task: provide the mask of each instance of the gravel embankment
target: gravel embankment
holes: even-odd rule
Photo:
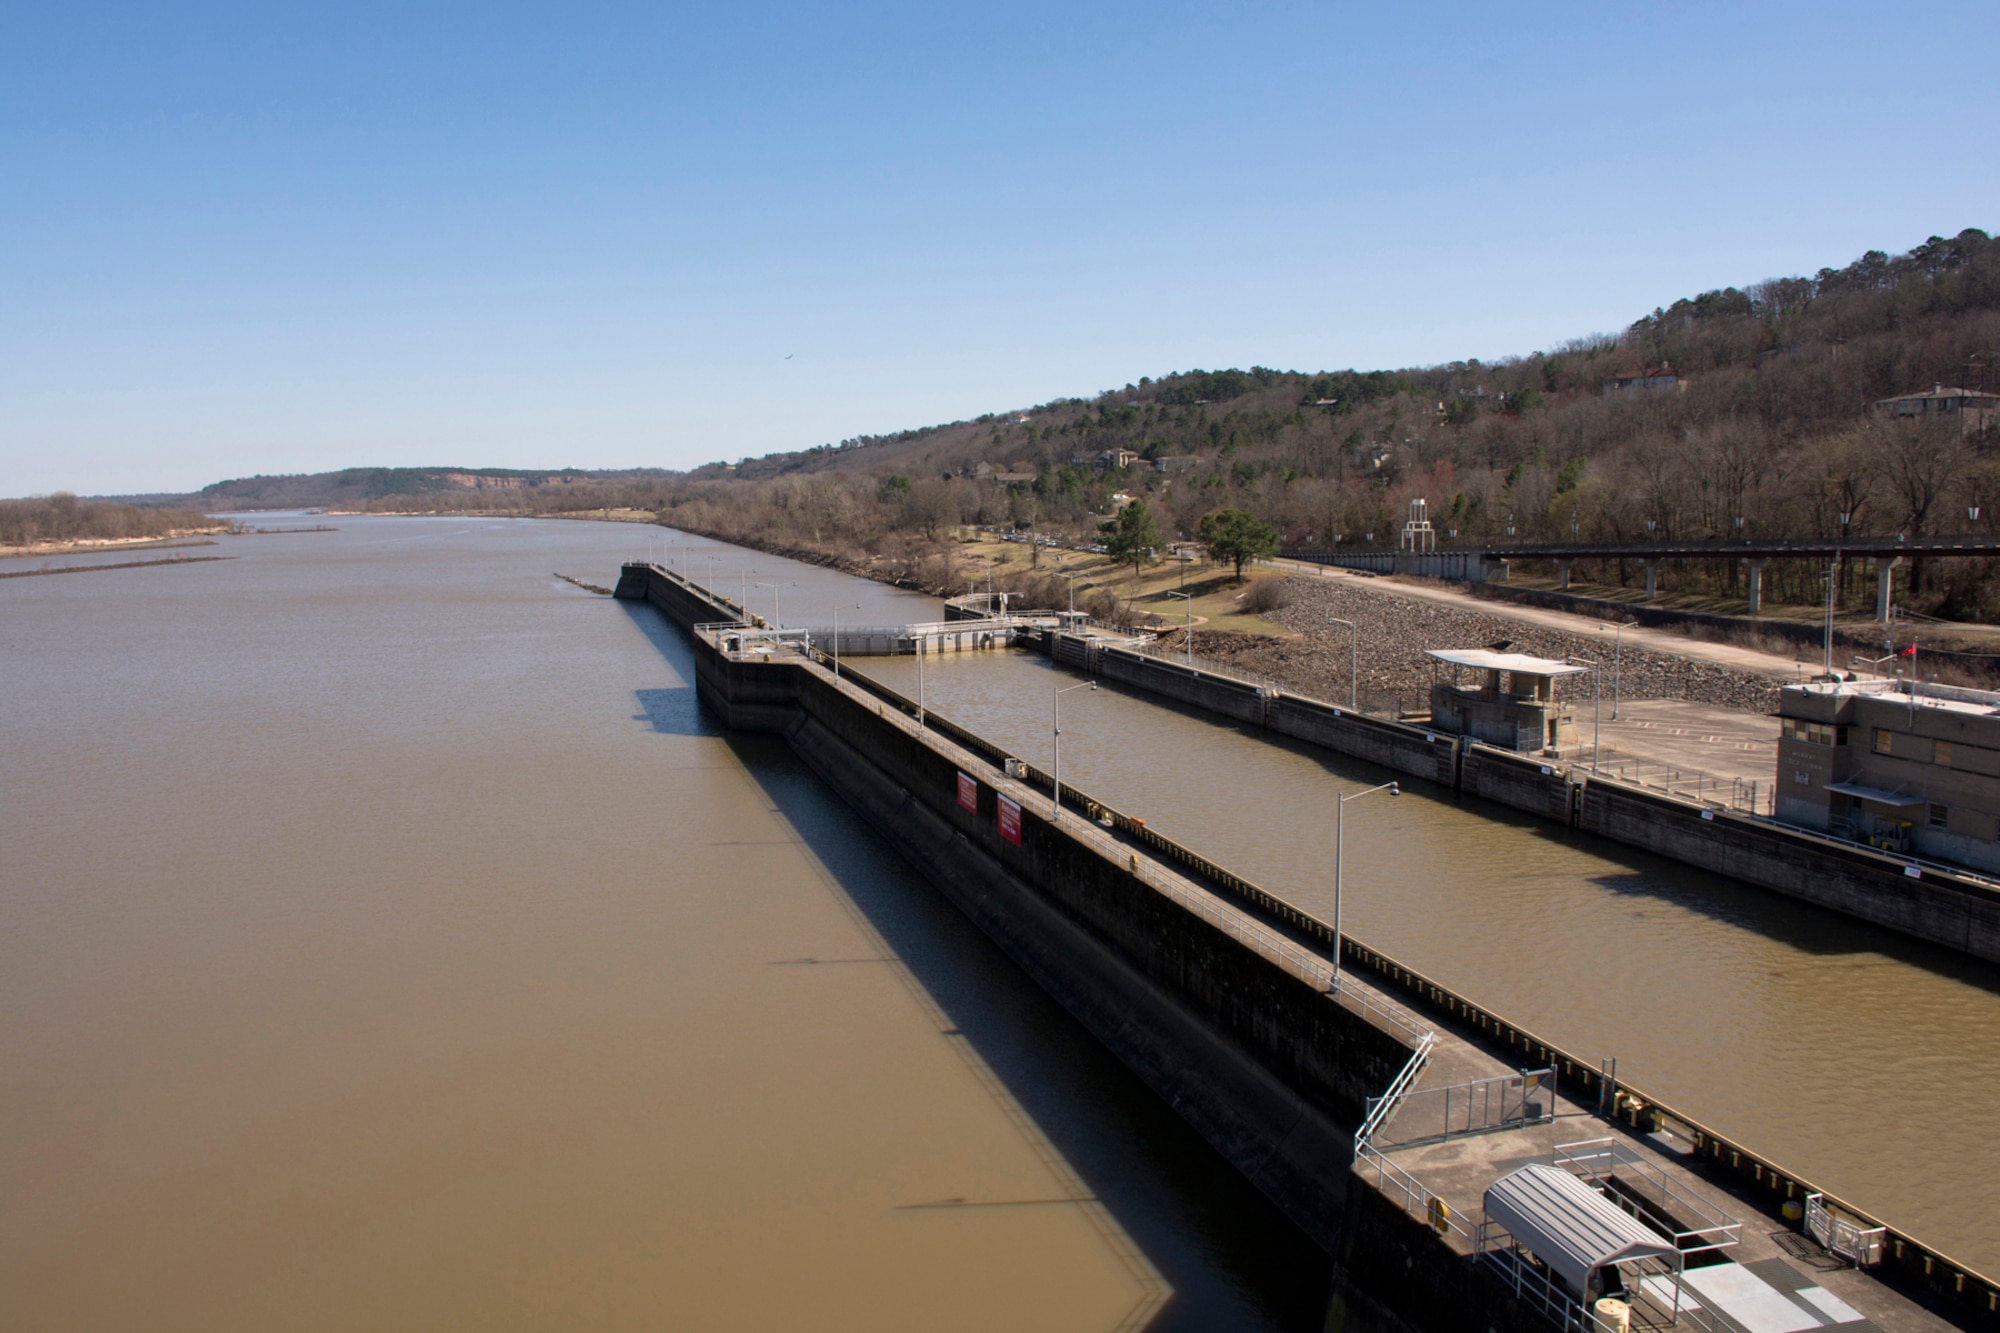
[[[1570,656],[1602,660],[1608,698],[1613,654],[1612,635],[1574,634],[1495,616],[1309,578],[1286,579],[1287,604],[1266,617],[1301,635],[1288,641],[1235,633],[1195,631],[1195,654],[1276,680],[1305,694],[1339,702],[1348,696],[1349,630],[1327,623],[1330,616],[1352,621],[1358,629],[1358,690],[1362,707],[1385,708],[1398,699],[1404,711],[1426,710],[1433,670],[1450,671],[1425,656],[1426,648],[1482,648],[1509,641],[1509,650],[1559,660]],[[1780,682],[1761,675],[1625,644],[1619,665],[1620,693],[1624,699],[1684,699],[1748,712],[1770,713],[1776,710]],[[1178,633],[1163,638],[1178,645]]]

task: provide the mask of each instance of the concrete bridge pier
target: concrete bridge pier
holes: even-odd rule
[[[1873,557],[1877,578],[1876,619],[1878,623],[1888,624],[1893,603],[1892,594],[1892,574],[1901,557]]]
[[[1761,605],[1763,574],[1768,560],[1760,558],[1744,560],[1747,572],[1747,582],[1748,614],[1753,616],[1760,613]]]
[[[1655,601],[1657,597],[1657,579],[1659,564],[1658,559],[1649,559],[1644,562],[1646,590],[1645,599],[1649,603]]]
[[[1558,585],[1561,590],[1568,590],[1571,585],[1571,575],[1572,561],[1567,559],[1560,559],[1555,562],[1558,576]]]

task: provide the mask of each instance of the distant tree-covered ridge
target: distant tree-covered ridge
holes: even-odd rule
[[[1618,333],[1587,336],[1529,356],[1378,371],[1199,370],[1146,379],[1097,395],[698,469],[668,489],[669,521],[721,536],[867,547],[938,529],[943,520],[1089,533],[1121,490],[1146,501],[1166,537],[1192,537],[1205,516],[1233,508],[1276,530],[1285,546],[1392,545],[1410,499],[1424,498],[1443,541],[1721,539],[1744,535],[1920,534],[1995,527],[2000,486],[1993,431],[1966,431],[1957,417],[1898,417],[1874,405],[1893,396],[1943,389],[2000,390],[2000,244],[1976,228],[1894,255],[1874,250],[1844,267],[1676,299]],[[1934,564],[1919,571],[1919,603],[1949,615],[2000,617],[2000,585],[1977,566]],[[1742,571],[1723,561],[1668,570],[1668,585],[1734,590]],[[1816,601],[1818,573],[1789,565],[1766,574],[1773,599]],[[1630,578],[1635,570],[1621,565],[1592,577]]]
[[[889,559],[914,570],[956,525],[975,523],[1090,536],[1122,492],[1144,503],[1163,540],[1193,537],[1206,516],[1240,510],[1292,548],[1391,544],[1410,500],[1423,498],[1443,544],[1548,538],[1709,540],[1748,535],[1928,534],[2000,524],[2000,469],[1994,432],[1962,429],[1972,417],[1899,416],[1877,408],[1879,400],[1933,389],[2000,391],[2000,244],[1971,228],[1895,255],[1873,250],[1845,266],[1677,299],[1614,333],[1585,336],[1533,355],[1389,370],[1192,369],[1078,398],[673,473],[363,468],[305,478],[251,478],[211,486],[198,502],[212,509],[304,505],[402,511],[468,510],[543,513],[634,505],[690,531],[833,558]],[[1920,567],[1911,606],[1953,616],[2000,618],[2000,585],[1980,566],[1935,562]],[[1733,591],[1742,573],[1735,561],[1667,568],[1666,587]],[[1772,600],[1818,601],[1817,573],[1788,562],[1765,575]],[[1610,564],[1585,576],[1627,580],[1635,568]]]
[[[198,511],[161,507],[145,507],[102,501],[83,501],[65,492],[44,497],[0,501],[0,547],[22,547],[73,542],[147,539],[226,527]]]

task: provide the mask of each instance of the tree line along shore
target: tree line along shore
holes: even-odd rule
[[[0,501],[0,550],[29,555],[90,546],[113,546],[231,530],[230,522],[219,521],[195,509],[82,500],[65,492],[43,497]]]

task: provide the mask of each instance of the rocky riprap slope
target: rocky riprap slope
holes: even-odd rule
[[[1609,700],[1613,660],[1612,635],[1573,634],[1491,614],[1357,588],[1345,582],[1294,576],[1285,580],[1286,604],[1266,617],[1297,634],[1292,639],[1196,630],[1195,655],[1271,679],[1302,694],[1340,703],[1348,697],[1349,633],[1345,627],[1328,624],[1330,616],[1352,621],[1358,627],[1359,704],[1383,712],[1399,704],[1404,712],[1427,710],[1432,673],[1451,670],[1424,655],[1427,648],[1481,648],[1508,641],[1510,650],[1558,660],[1572,656],[1602,661],[1604,696]],[[1623,699],[1682,699],[1749,712],[1774,713],[1781,681],[1759,674],[1639,648],[1627,641],[1619,667],[1620,693]],[[1168,653],[1182,641],[1178,632],[1163,636],[1159,652]]]

